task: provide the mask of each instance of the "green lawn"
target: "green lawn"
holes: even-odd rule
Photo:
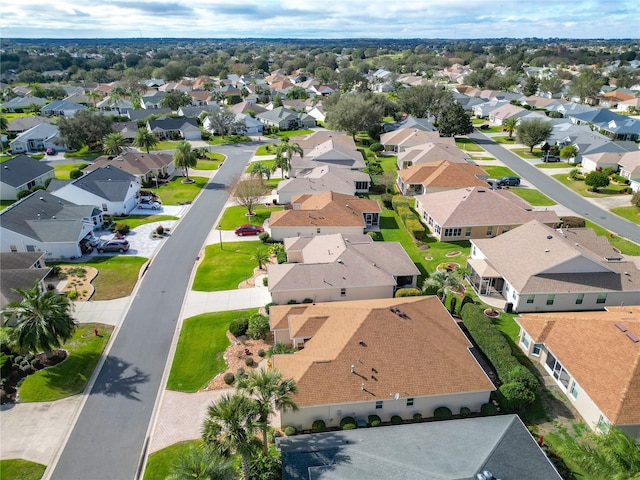
[[[503,127],[501,126],[492,125],[488,128],[486,129],[482,129],[478,128],[480,124],[481,125],[485,123],[489,124],[488,120],[477,119],[481,121],[478,123],[473,123],[476,127],[478,132],[483,133],[499,133],[503,131]]]
[[[511,145],[515,144],[515,138],[514,136],[510,137],[507,135],[502,135],[498,136],[494,136],[490,139],[499,144],[506,145]]]
[[[630,205],[631,206],[620,207],[614,208],[609,211],[628,220],[636,224],[640,224],[640,208]]]
[[[592,228],[598,236],[607,236],[610,245],[618,249],[622,254],[633,256],[640,256],[640,245],[637,244],[613,234],[604,228],[588,220],[585,220],[587,228]]]
[[[238,318],[248,318],[258,310],[238,310],[203,314],[186,319],[181,328],[180,334],[167,385],[167,389],[191,393],[195,392],[202,388],[219,373],[226,368],[226,363],[223,357],[224,352],[230,343],[226,335],[230,322]]]
[[[275,160],[261,160],[263,161],[252,162],[248,165],[245,171],[248,173],[250,172],[252,166],[256,163],[262,164],[267,166],[270,169],[272,169],[275,163]]]
[[[202,440],[192,440],[174,444],[151,454],[148,458],[144,473],[143,480],[166,480],[172,473],[174,464],[176,464],[180,456],[186,454],[191,446],[201,444]]]
[[[221,154],[216,152],[207,153],[207,159],[199,159],[197,163],[196,170],[218,170],[219,166],[224,160],[225,156]]]
[[[94,159],[99,156],[107,154],[102,151],[89,151],[88,147],[85,146],[80,149],[76,151],[70,151],[64,152],[64,158],[71,158]]]
[[[19,388],[20,402],[39,402],[59,400],[83,391],[110,337],[113,327],[108,325],[89,323],[91,324],[79,324],[72,338],[62,346],[69,354],[65,361],[53,367],[41,370],[25,378]],[[97,327],[100,336],[95,337],[94,332]]]
[[[465,151],[472,152],[483,152],[484,149],[471,140],[467,138],[456,138],[455,142],[457,147]]]
[[[507,167],[503,166],[481,166],[487,173],[491,178],[499,178],[507,176],[516,176],[515,172]]]
[[[561,162],[549,162],[537,163],[536,162],[535,167],[542,169],[550,169],[571,168],[575,168],[575,164],[571,164],[564,162],[559,161]]]
[[[46,469],[45,465],[40,464],[25,460],[19,459],[8,459],[4,460],[0,460],[0,480],[37,480],[41,479]]]
[[[232,230],[241,225],[248,224],[262,226],[265,220],[269,218],[272,212],[282,210],[284,207],[267,207],[261,204],[254,208],[255,215],[249,218],[245,215],[247,211],[245,207],[241,206],[232,206],[225,209],[219,224],[223,230]]]
[[[126,224],[132,229],[145,224],[162,221],[173,220],[178,220],[178,217],[173,216],[169,215],[130,215],[125,218],[117,218],[115,223],[122,224]]]
[[[530,153],[528,148],[513,148],[515,149],[510,149],[511,152],[525,159],[539,159],[543,156],[543,152],[541,151],[537,151],[534,149],[533,153]]]
[[[551,176],[561,183],[580,195],[585,197],[596,198],[600,198],[605,196],[620,195],[620,191],[627,188],[627,185],[620,185],[612,183],[605,188],[599,189],[597,193],[591,191],[591,187],[587,186],[582,179],[578,179],[574,180],[569,178],[567,174],[556,174]]]
[[[307,129],[300,129],[302,130],[281,131],[277,133],[275,135],[281,139],[288,138],[294,136],[298,136],[307,135],[313,133],[313,130]]]
[[[90,164],[80,160],[73,163],[61,164],[54,164],[54,170],[55,178],[62,180],[70,180],[70,171],[77,169],[83,169]]]
[[[151,151],[164,150],[175,150],[179,141],[162,140],[164,141],[159,141],[154,147],[150,149]]]
[[[510,191],[529,203],[530,205],[535,206],[548,206],[557,205],[554,201],[539,191],[534,189],[529,188],[511,187]]]
[[[276,155],[276,149],[275,145],[271,144],[265,144],[267,145],[262,145],[257,148],[254,154],[256,156]]]
[[[0,210],[1,210],[15,203],[15,200],[0,200]]]
[[[257,241],[223,243],[222,250],[219,244],[208,245],[205,249],[205,256],[197,269],[193,285],[193,290],[207,292],[237,289],[241,282],[252,276],[253,270],[258,265],[252,258],[255,251],[260,248],[267,249],[267,246]]]
[[[182,203],[193,201],[197,195],[207,182],[208,178],[204,177],[192,176],[190,174],[190,179],[194,180],[194,183],[184,184],[182,183],[183,177],[174,177],[166,184],[162,184],[157,188],[149,188],[161,198],[163,204],[168,205],[178,205]]]
[[[397,172],[397,155],[390,155],[388,156],[380,156],[376,158],[376,161],[379,162],[385,173],[386,172]]]

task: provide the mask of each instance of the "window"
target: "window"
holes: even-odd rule
[[[606,293],[601,293],[600,295],[599,293],[596,302],[598,304],[602,304],[606,303],[607,295]]]
[[[107,210],[108,212],[108,208],[107,204],[103,203],[102,206],[102,210],[106,212]]]
[[[36,182],[35,181],[31,181],[27,183],[26,189],[28,190],[32,188],[36,185]]]
[[[414,398],[407,398],[406,402],[406,406],[408,407],[412,407],[414,404]]]
[[[432,217],[429,217],[429,218],[428,222],[429,226],[433,226],[434,222]]]
[[[542,345],[541,343],[535,343],[532,350],[532,355],[536,356],[540,356]]]
[[[435,233],[440,234],[441,232],[441,226],[436,224],[435,227]]]
[[[584,299],[584,293],[581,293],[577,295],[575,302],[575,304],[582,304]]]
[[[340,292],[341,296],[346,296],[346,288],[341,288]]]
[[[15,245],[10,245],[10,251],[13,253],[17,252],[17,246]]]
[[[553,294],[549,294],[551,295],[547,295],[546,305],[553,305],[555,300],[555,295]]]
[[[29,252],[35,252],[35,246],[33,245],[26,245],[25,248],[26,246],[26,251]]]
[[[320,234],[321,233],[321,229],[319,228],[317,228],[316,231],[317,234]]]
[[[575,399],[577,399],[579,392],[579,386],[575,380],[572,384],[570,391],[571,396]]]
[[[383,407],[383,401],[376,401],[375,406],[376,409],[382,409]]]
[[[526,303],[529,304],[533,304],[535,299],[535,295],[528,295],[527,298]]]
[[[525,332],[523,332],[521,339],[521,344],[527,349],[529,348],[531,341],[531,337]]]
[[[465,235],[466,237],[470,237],[472,232],[472,231],[471,227],[467,227],[465,231]]]
[[[491,227],[487,227],[486,236],[492,236],[493,234],[493,227],[489,226]]]
[[[461,228],[445,228],[444,232],[444,236],[446,237],[450,237],[455,236],[453,237],[461,236]]]
[[[356,190],[367,190],[368,188],[368,182],[364,182],[358,181],[356,183]]]

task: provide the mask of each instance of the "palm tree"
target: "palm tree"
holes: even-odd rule
[[[604,433],[591,433],[578,440],[570,438],[559,449],[561,453],[579,466],[593,478],[606,478],[610,480],[640,480],[640,448],[633,439],[617,428],[610,427]]]
[[[238,381],[237,387],[240,391],[245,392],[255,398],[257,402],[259,410],[259,422],[263,438],[263,447],[266,452],[267,446],[267,437],[268,421],[269,415],[274,412],[274,407],[279,410],[299,410],[292,396],[297,392],[296,382],[292,379],[283,379],[283,373],[277,370],[258,369],[249,373],[248,376]]]
[[[517,127],[518,121],[518,119],[514,117],[510,117],[510,118],[505,119],[502,123],[503,128],[508,132],[508,137],[511,138],[513,134]]]
[[[166,479],[171,480],[233,480],[237,479],[237,472],[229,459],[223,457],[209,446],[205,445],[196,446],[192,445],[187,452],[179,457],[177,462],[172,469],[172,474]]]
[[[204,441],[222,455],[237,454],[241,457],[242,472],[245,480],[250,480],[250,459],[258,449],[256,443],[260,444],[254,436],[259,428],[259,409],[256,401],[243,395],[242,393],[235,393],[222,395],[218,401],[208,407],[207,416],[203,424],[202,431]]]
[[[103,149],[107,154],[112,155],[119,155],[127,144],[126,138],[120,133],[114,132],[115,133],[110,133],[105,136],[102,141],[103,145]]]
[[[58,348],[67,340],[71,338],[76,328],[76,323],[71,314],[73,306],[67,297],[52,291],[42,291],[37,282],[31,289],[15,289],[14,291],[22,295],[23,299],[10,305],[5,312],[5,318],[14,320],[15,324],[10,333],[11,338],[20,352],[38,353],[42,350],[48,358],[53,349]]]
[[[438,296],[442,301],[450,292],[462,290],[464,286],[455,273],[442,270],[444,271],[437,271],[427,279],[425,281],[422,288],[425,294],[433,288],[435,288]]]
[[[250,168],[250,173],[255,176],[258,176],[262,183],[265,176],[269,180],[272,172],[270,168],[264,163],[260,162],[253,162]]]
[[[274,172],[278,169],[280,169],[281,173],[281,178],[284,179],[284,171],[288,171],[288,167],[289,163],[287,159],[281,155],[277,154],[274,160],[274,163],[272,167],[272,171]]]
[[[254,261],[259,264],[258,265],[259,269],[262,270],[265,264],[268,263],[269,259],[269,254],[266,250],[260,249],[256,249],[252,257]]]
[[[302,159],[304,154],[302,147],[297,143],[290,143],[288,139],[286,139],[276,146],[276,158],[283,156],[287,161],[287,165],[286,169],[288,172],[291,168],[291,159],[294,154],[299,154]]]
[[[134,146],[145,149],[148,154],[151,148],[155,147],[158,143],[158,139],[155,135],[144,128],[140,128],[136,134],[133,141]]]
[[[95,90],[91,90],[85,93],[85,94],[88,99],[92,102],[94,108],[96,107],[97,103],[98,100],[102,97],[101,93]]]
[[[185,183],[190,183],[191,181],[188,175],[188,168],[194,168],[197,164],[197,157],[195,153],[191,148],[191,145],[187,142],[183,140],[178,143],[176,151],[174,154],[174,163],[177,168],[184,168],[185,177],[186,177]]]

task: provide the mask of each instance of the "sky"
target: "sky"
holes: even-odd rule
[[[319,38],[444,38],[451,39],[508,37],[513,38],[640,38],[640,2],[634,0],[310,0],[1,0],[0,38]]]

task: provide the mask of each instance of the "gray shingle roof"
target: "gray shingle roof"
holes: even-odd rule
[[[19,187],[34,179],[53,171],[53,168],[46,164],[26,155],[20,155],[2,163],[2,167],[0,171],[0,178],[2,182],[13,187]]]
[[[131,184],[137,182],[136,177],[120,169],[107,167],[97,169],[92,171],[73,181],[72,184],[77,187],[105,199],[109,201],[124,201]]]

